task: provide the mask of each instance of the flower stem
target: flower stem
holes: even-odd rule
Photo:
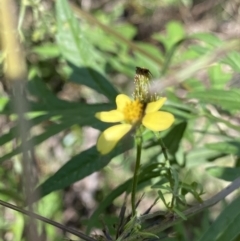
[[[138,178],[138,174],[140,166],[141,157],[142,143],[142,138],[140,137],[136,137],[137,147],[137,152],[135,168],[134,173],[132,187],[131,197],[132,209],[132,216],[135,216],[136,212],[136,206],[135,208],[136,198],[136,193]]]

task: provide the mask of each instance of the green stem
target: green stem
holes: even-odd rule
[[[138,178],[138,174],[140,166],[141,157],[142,143],[142,139],[141,137],[137,137],[137,152],[135,168],[134,173],[132,187],[131,199],[132,207],[132,216],[135,216],[136,212],[135,203],[136,205],[136,193]]]
[[[164,144],[161,138],[159,137],[161,136],[157,136],[159,140],[159,143],[162,149],[163,154],[166,162],[170,159],[168,159],[167,149]]]

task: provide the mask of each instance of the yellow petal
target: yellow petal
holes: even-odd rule
[[[103,112],[99,112],[95,114],[95,117],[100,120],[104,122],[112,123],[119,122],[123,121],[124,117],[123,113],[120,113],[122,112],[115,110],[111,110],[113,111]]]
[[[157,112],[149,113],[144,116],[142,122],[143,125],[147,128],[153,131],[162,131],[167,129],[173,124],[174,120],[174,116],[167,112],[159,111]]]
[[[148,103],[146,109],[145,108],[145,113],[149,113],[158,111],[163,105],[167,99],[164,97],[165,98],[161,98],[158,100],[157,101]]]
[[[97,144],[97,150],[103,155],[107,154],[113,150],[113,149],[119,141],[125,135],[131,130],[132,126],[133,125],[127,124],[120,124],[111,127],[102,132],[98,139]]]
[[[126,105],[126,104],[131,102],[131,100],[128,96],[123,94],[119,94],[116,98],[116,100],[117,110],[122,112]]]

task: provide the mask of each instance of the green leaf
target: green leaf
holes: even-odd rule
[[[122,24],[120,24],[115,27],[114,29],[118,32],[122,34],[122,36],[123,36],[128,39],[131,39],[136,35],[137,31],[136,27],[133,25],[126,23]]]
[[[1,97],[0,100],[0,112],[1,114],[5,114],[4,111],[8,102],[9,102],[9,98],[5,97]]]
[[[101,156],[99,152],[97,151],[95,146],[75,156],[70,160],[63,166],[52,176],[37,188],[40,192],[42,197],[54,191],[62,189],[83,178],[91,174],[92,173],[102,169],[104,167],[109,163],[114,155],[113,154],[104,156]]]
[[[0,146],[1,146],[12,140],[13,138],[17,137],[15,133],[16,133],[16,127],[12,127],[14,128],[11,128],[9,132],[5,134],[3,134],[0,138]]]
[[[161,199],[165,206],[166,207],[168,207],[168,205],[161,190],[158,190],[158,195],[160,199]]]
[[[54,44],[50,43],[44,43],[46,44],[36,47],[35,46],[32,50],[32,52],[38,54],[42,59],[46,59],[55,58],[59,56],[60,54],[60,53],[58,48],[59,47]]]
[[[91,232],[90,231],[98,220],[97,219],[102,212],[118,197],[125,192],[129,190],[129,187],[131,187],[132,179],[130,179],[128,180],[113,190],[104,198],[96,209],[91,216],[87,225],[87,233]]]
[[[217,36],[210,33],[195,33],[191,35],[190,38],[192,38],[204,41],[206,43],[210,46],[215,47],[219,46],[222,42],[222,40],[220,40]]]
[[[69,65],[71,69],[70,80],[75,83],[87,86],[91,88],[99,93],[101,93],[108,97],[109,99],[115,102],[116,95],[119,93],[116,90],[103,75],[98,72],[94,69],[89,67],[83,67],[85,68],[74,66],[73,64],[69,64]]]
[[[226,73],[226,72],[222,70],[222,66],[219,64],[213,66],[208,69],[208,72],[210,79],[212,87],[212,88],[217,89],[223,89],[228,81],[231,79],[232,75],[231,73]]]
[[[239,222],[240,224],[240,213],[236,218],[231,220],[231,222],[227,227],[224,232],[217,240],[218,241],[230,241],[237,240],[234,238],[237,238],[240,233]]]
[[[186,80],[184,85],[186,86],[189,91],[201,91],[205,90],[206,87],[204,86],[203,82],[198,79],[195,78],[191,78]]]
[[[129,137],[127,134],[121,141],[113,151],[107,155],[102,156],[97,150],[95,146],[92,147],[87,150],[82,152],[74,157],[70,160],[63,166],[52,176],[39,186],[38,191],[39,189],[42,197],[52,192],[66,187],[79,180],[80,180],[89,175],[104,168],[111,160],[114,157],[132,148],[133,144],[132,138],[129,143]]]
[[[233,236],[239,232],[239,221],[237,222],[235,221],[239,220],[240,212],[240,197],[238,197],[224,209],[215,221],[210,227],[198,240],[199,241],[211,241],[215,240],[222,241],[222,239],[216,239],[221,237],[221,235],[228,235],[227,231],[231,229],[233,229],[232,230],[236,228],[236,224],[238,227],[238,231],[237,231],[233,233],[229,233],[229,238],[231,239],[226,239],[226,241],[231,241]]]
[[[186,157],[186,167],[188,167],[188,168],[193,166],[208,162],[208,161],[213,160],[221,156],[218,151],[214,150],[210,150],[204,147],[199,147],[201,148],[196,148],[192,150],[187,152]]]
[[[217,178],[222,179],[226,181],[232,181],[239,177],[240,175],[240,167],[233,167],[235,168],[227,167],[210,167],[206,169],[209,174]]]
[[[93,62],[95,65],[94,58],[97,52],[94,49],[88,42],[85,38],[83,30],[80,28],[78,20],[75,17],[66,0],[57,0],[56,5],[57,30],[57,41],[60,50],[63,56],[69,61],[73,63],[78,66],[89,66],[87,67],[93,66]],[[95,66],[98,67],[100,66]]]
[[[94,117],[95,113],[103,110],[104,105],[93,105],[63,102],[65,105],[59,105],[58,109],[53,109],[57,107],[49,105],[32,104],[34,111],[45,111],[49,112],[48,115],[42,116],[44,117],[39,117],[40,122],[45,119],[49,119],[51,114],[51,116],[58,115],[62,117],[59,120],[60,123],[52,123],[49,127],[45,128],[45,132],[39,135],[35,136],[29,140],[30,146],[33,142],[35,146],[41,143],[52,136],[57,134],[62,131],[69,128],[74,125],[77,124],[81,126],[91,126],[97,129],[101,130],[105,128],[110,125],[101,122]],[[0,163],[20,153],[21,151],[21,146],[18,146],[17,148],[1,157],[0,158]],[[3,136],[3,139],[0,138],[0,142],[4,142],[9,141],[12,136],[13,138],[13,130],[12,132]]]
[[[234,51],[235,52],[231,52],[221,61],[226,64],[227,64],[232,67],[234,71],[240,72],[240,54],[238,52]]]
[[[209,49],[205,47],[198,45],[193,45],[189,47],[189,50],[192,52],[191,55],[196,58],[206,54],[208,53]]]
[[[34,145],[37,145],[41,143],[50,137],[66,129],[71,127],[74,123],[75,125],[75,120],[71,121],[73,122],[70,121],[59,124],[55,124],[47,128],[47,130],[43,133],[30,139],[28,142],[27,146],[31,147],[31,144],[34,143]],[[6,160],[9,159],[18,154],[22,152],[21,145],[17,147],[14,150],[9,153],[5,154],[5,155],[0,157],[0,163],[1,163]]]
[[[184,213],[179,210],[175,207],[173,207],[173,211],[180,217],[184,220],[187,220],[187,218],[184,214]]]
[[[28,125],[33,126],[39,124],[43,121],[51,119],[53,117],[57,118],[57,122],[52,121],[52,123],[49,127],[45,128],[45,132],[37,136],[34,136],[29,142],[37,145],[41,143],[50,137],[76,124],[83,126],[91,126],[97,129],[103,130],[105,128],[109,126],[109,124],[103,123],[98,120],[94,117],[96,112],[112,109],[114,107],[110,104],[96,104],[90,105],[83,103],[70,102],[62,100],[56,97],[46,86],[39,78],[35,77],[30,81],[28,83],[28,89],[32,95],[38,98],[38,102],[29,102],[31,113],[43,112],[44,114],[30,121]],[[9,132],[0,137],[0,143],[5,144],[16,136],[16,127],[13,127]],[[0,163],[20,153],[21,151],[21,145],[12,151],[0,157]],[[5,111],[9,111],[9,113],[13,113],[13,110],[11,110],[12,103],[8,101],[5,107]]]
[[[166,147],[171,155],[175,155],[178,150],[180,144],[184,134],[187,127],[187,122],[181,122],[173,127],[163,139],[163,141]]]
[[[10,141],[14,138],[16,138],[20,135],[18,135],[17,126],[15,126],[11,128],[8,133],[4,134],[5,135],[0,136],[0,146],[1,146]],[[42,121],[47,120],[51,117],[50,116],[49,114],[45,115],[42,115],[31,119],[31,121],[29,123],[30,126],[32,127],[41,123]]]
[[[29,92],[33,95],[38,98],[38,101],[42,103],[46,103],[47,105],[54,106],[61,105],[67,102],[65,101],[60,99],[48,88],[46,84],[44,84],[42,80],[36,76],[34,76],[28,83],[27,87]],[[35,110],[34,108],[33,110]]]
[[[91,217],[88,223],[88,226],[87,233],[89,233],[91,229],[95,224],[97,221],[97,219],[102,212],[118,197],[125,192],[130,192],[132,182],[132,178],[130,178],[113,190],[102,200],[100,204],[94,212]],[[156,172],[152,171],[156,168],[156,164],[151,164],[151,165],[143,167],[139,176],[138,185],[138,189],[146,182],[149,186],[150,184],[150,179],[159,176],[159,172]]]
[[[240,141],[236,141],[238,140],[234,141],[229,141],[214,143],[206,144],[205,146],[210,149],[212,150],[216,150],[220,152],[221,153],[227,154],[231,154],[240,156]]]
[[[164,48],[165,46],[167,52],[178,42],[184,38],[185,38],[185,31],[182,24],[180,22],[174,21],[170,21],[166,26],[166,36],[158,35],[160,34],[155,34],[153,37],[156,39],[161,41],[164,45]]]
[[[105,95],[111,100],[115,100],[117,92],[108,81],[99,74],[99,73],[103,72],[103,64],[105,60],[100,56],[98,52],[87,40],[85,36],[84,31],[79,25],[79,23],[72,12],[66,0],[57,0],[56,6],[57,18],[57,42],[60,50],[65,59],[72,63],[72,71],[79,74],[77,83],[85,84],[96,91]],[[75,81],[76,81],[76,77],[72,77]]]
[[[201,102],[209,104],[214,104],[224,109],[229,110],[239,110],[240,102],[240,94],[237,92],[233,90],[222,90],[210,89],[206,91],[196,91],[190,92],[187,96],[188,98],[192,98],[199,99]]]
[[[162,140],[168,151],[171,155],[175,155],[179,147],[179,145],[182,139],[187,126],[187,122],[182,122],[174,126],[170,130],[163,138]],[[155,141],[153,142],[145,147],[145,148],[149,148],[154,146],[158,146],[159,145],[159,141]]]

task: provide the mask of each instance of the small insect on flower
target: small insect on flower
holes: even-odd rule
[[[131,129],[137,125],[142,125],[148,129],[154,131],[162,131],[167,129],[173,124],[174,120],[174,116],[170,113],[162,111],[158,111],[163,105],[167,98],[161,98],[155,102],[151,102],[147,104],[144,110],[143,105],[139,100],[131,100],[127,95],[121,94],[116,97],[116,101],[117,109],[106,112],[102,112],[96,113],[95,117],[104,122],[112,123],[121,122],[121,124],[118,124],[111,127],[102,132],[97,142],[97,148],[100,153],[104,155],[110,152],[116,145]]]
[[[120,93],[116,98],[116,108],[117,109],[105,112],[100,112],[96,113],[95,117],[104,122],[113,123],[119,122],[122,124],[118,124],[111,127],[102,132],[98,139],[97,144],[97,148],[100,153],[104,155],[108,153],[113,150],[117,143],[129,132],[134,128],[142,126],[154,132],[166,130],[173,124],[174,120],[174,116],[170,113],[158,110],[162,107],[166,100],[166,98],[158,98],[149,96],[148,92],[150,71],[146,69],[144,69],[137,67],[135,78],[135,90],[133,94],[134,99],[133,100],[126,95]]]

